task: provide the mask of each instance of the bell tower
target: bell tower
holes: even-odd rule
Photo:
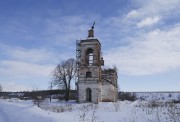
[[[79,103],[88,102],[99,103],[97,102],[102,101],[101,98],[102,81],[101,80],[101,70],[102,72],[101,66],[104,62],[102,58],[101,57],[101,44],[98,39],[95,39],[94,36],[94,28],[95,22],[89,31],[88,30],[88,35],[87,39],[83,40],[78,40],[80,41],[76,43],[77,47],[76,53],[77,63],[77,78],[78,78],[77,82],[78,100]]]

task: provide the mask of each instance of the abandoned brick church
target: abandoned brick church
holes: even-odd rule
[[[88,35],[87,39],[77,41],[76,46],[77,69],[77,84],[76,82],[77,87],[78,97],[78,101],[79,103],[90,102],[96,103],[101,102],[113,102],[117,101],[118,96],[118,92],[117,77],[118,79],[116,68],[111,68],[105,69],[104,66],[104,62],[103,58],[101,54],[101,44],[98,39],[94,38],[94,24],[91,29],[88,31]]]

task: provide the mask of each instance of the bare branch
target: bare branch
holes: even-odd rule
[[[54,86],[58,86],[60,88],[65,90],[66,92],[66,100],[69,100],[69,93],[71,86],[71,82],[74,76],[75,76],[76,70],[76,61],[72,58],[70,59],[69,59],[65,61],[61,61],[55,68],[52,75],[53,79],[52,82]]]

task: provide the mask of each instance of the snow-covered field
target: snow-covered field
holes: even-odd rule
[[[115,103],[107,102],[97,104],[87,103],[82,104],[78,104],[74,101],[66,102],[59,102],[56,100],[51,101],[53,102],[46,101],[42,103],[40,108],[33,104],[34,103],[30,100],[25,101],[16,99],[0,99],[0,122],[172,122],[180,122],[180,104],[176,104],[170,103],[163,101],[140,101],[138,100],[133,102],[127,101],[119,101]]]

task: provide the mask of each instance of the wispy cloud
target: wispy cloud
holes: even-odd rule
[[[44,47],[39,48],[41,49],[34,48],[30,48],[28,49],[23,47],[17,46],[9,46],[0,43],[1,58],[0,59],[0,70],[1,80],[6,78],[7,80],[8,81],[3,83],[5,87],[4,90],[8,90],[12,91],[12,90],[16,91],[23,90],[29,90],[24,87],[28,79],[28,82],[32,82],[36,79],[33,80],[33,78],[37,78],[41,83],[45,82],[47,85],[51,78],[51,74],[54,68],[57,64],[59,61],[69,59],[72,55],[72,53],[66,53],[58,52],[58,50],[54,50],[50,48]],[[14,87],[15,88],[11,89],[12,84],[7,84],[12,81],[12,79],[17,83],[18,81],[20,85],[14,85]]]
[[[110,25],[115,25],[109,27],[112,34],[108,39],[114,40],[112,42],[117,44],[113,48],[106,51],[104,55],[105,59],[105,63],[109,65],[117,65],[121,74],[132,75],[145,75],[161,73],[169,71],[180,68],[180,63],[177,61],[180,60],[180,46],[179,39],[180,37],[178,33],[180,33],[180,28],[179,23],[166,23],[166,20],[179,15],[177,10],[180,10],[180,1],[177,0],[173,1],[154,0],[150,2],[144,1],[138,1],[139,7],[135,9],[131,10],[124,16],[119,16],[107,18],[107,22],[109,21]],[[162,25],[157,26],[153,26],[159,23]],[[144,27],[153,27],[147,29]]]
[[[16,89],[17,91],[22,90],[27,81],[31,82],[37,79],[40,82],[47,85],[51,78],[51,74],[53,69],[60,61],[65,60],[69,58],[75,57],[75,43],[77,34],[81,35],[80,31],[84,30],[84,25],[80,25],[81,21],[81,17],[75,16],[61,16],[57,18],[50,18],[43,20],[42,18],[42,23],[33,29],[35,30],[29,29],[31,25],[33,27],[35,23],[32,22],[30,25],[26,24],[23,23],[22,20],[10,22],[10,26],[3,26],[7,32],[3,32],[1,28],[0,33],[5,33],[5,35],[10,35],[15,37],[13,38],[7,38],[10,42],[16,38],[16,41],[21,40],[23,41],[18,41],[17,45],[8,45],[2,42],[0,44],[0,52],[1,50],[0,57],[0,71],[1,79],[8,79],[6,84],[4,82],[5,90],[11,89],[11,85],[7,84],[13,80],[17,83],[21,84],[21,86],[16,85],[11,91]],[[42,46],[32,48],[32,46],[29,47],[28,43],[35,40],[39,40],[37,42],[41,42]],[[37,33],[35,35],[33,31],[42,30]],[[38,27],[41,25],[43,28]],[[21,42],[26,44],[21,44]],[[24,87],[24,91],[26,88]]]
[[[134,2],[136,2],[136,4],[139,4],[139,8],[137,9],[138,13],[142,16],[157,15],[157,14],[170,15],[173,11],[173,13],[177,13],[179,12],[175,10],[180,9],[179,7],[180,1],[178,0],[169,1],[159,0],[153,0],[149,1],[147,0],[141,1],[143,0],[139,0]]]
[[[46,48],[42,48],[38,49],[36,48],[32,49],[34,48],[28,49],[23,47],[15,46],[9,46],[1,44],[0,43],[0,48],[3,53],[8,57],[14,60],[24,61],[27,62],[42,63],[47,60],[52,59],[55,57],[56,53],[55,50],[53,53],[53,51]]]
[[[159,0],[153,0],[149,1],[147,0],[141,1],[143,0],[137,0],[139,1],[134,1],[135,4],[138,4],[138,7],[135,9],[133,9],[127,13],[126,17],[126,21],[129,21],[138,27],[147,27],[158,23],[159,22],[163,23],[167,20],[165,19],[170,19],[179,14],[180,9],[179,4],[180,6],[180,1],[178,0],[169,1]],[[168,24],[169,23],[165,23],[167,27]]]
[[[144,33],[142,33],[142,35],[135,37],[131,40],[131,44],[127,46],[124,46],[118,47],[109,51],[105,56],[106,64],[116,64],[122,74],[140,75],[153,74],[164,72],[175,69],[180,68],[180,62],[179,64],[180,56],[180,41],[179,43],[180,34],[179,36],[180,30],[180,26],[176,26],[166,31],[158,30],[154,30],[150,32]]]
[[[52,71],[53,67],[52,65],[40,65],[23,62],[15,61],[0,61],[0,67],[1,65],[0,73],[8,76],[16,76],[23,77],[38,76],[49,76],[51,71]]]
[[[176,83],[180,86],[180,82]]]
[[[13,92],[20,91],[29,91],[33,89],[25,85],[19,84],[16,83],[18,82],[5,82],[1,85],[3,86],[3,90],[6,91],[15,91]]]
[[[139,17],[140,14],[139,13],[137,10],[133,10],[131,11],[127,14],[127,18],[135,18]]]
[[[160,18],[159,16],[154,16],[156,17],[149,17],[142,20],[141,22],[137,23],[137,26],[141,28],[141,27],[150,26],[151,26],[159,22]]]

